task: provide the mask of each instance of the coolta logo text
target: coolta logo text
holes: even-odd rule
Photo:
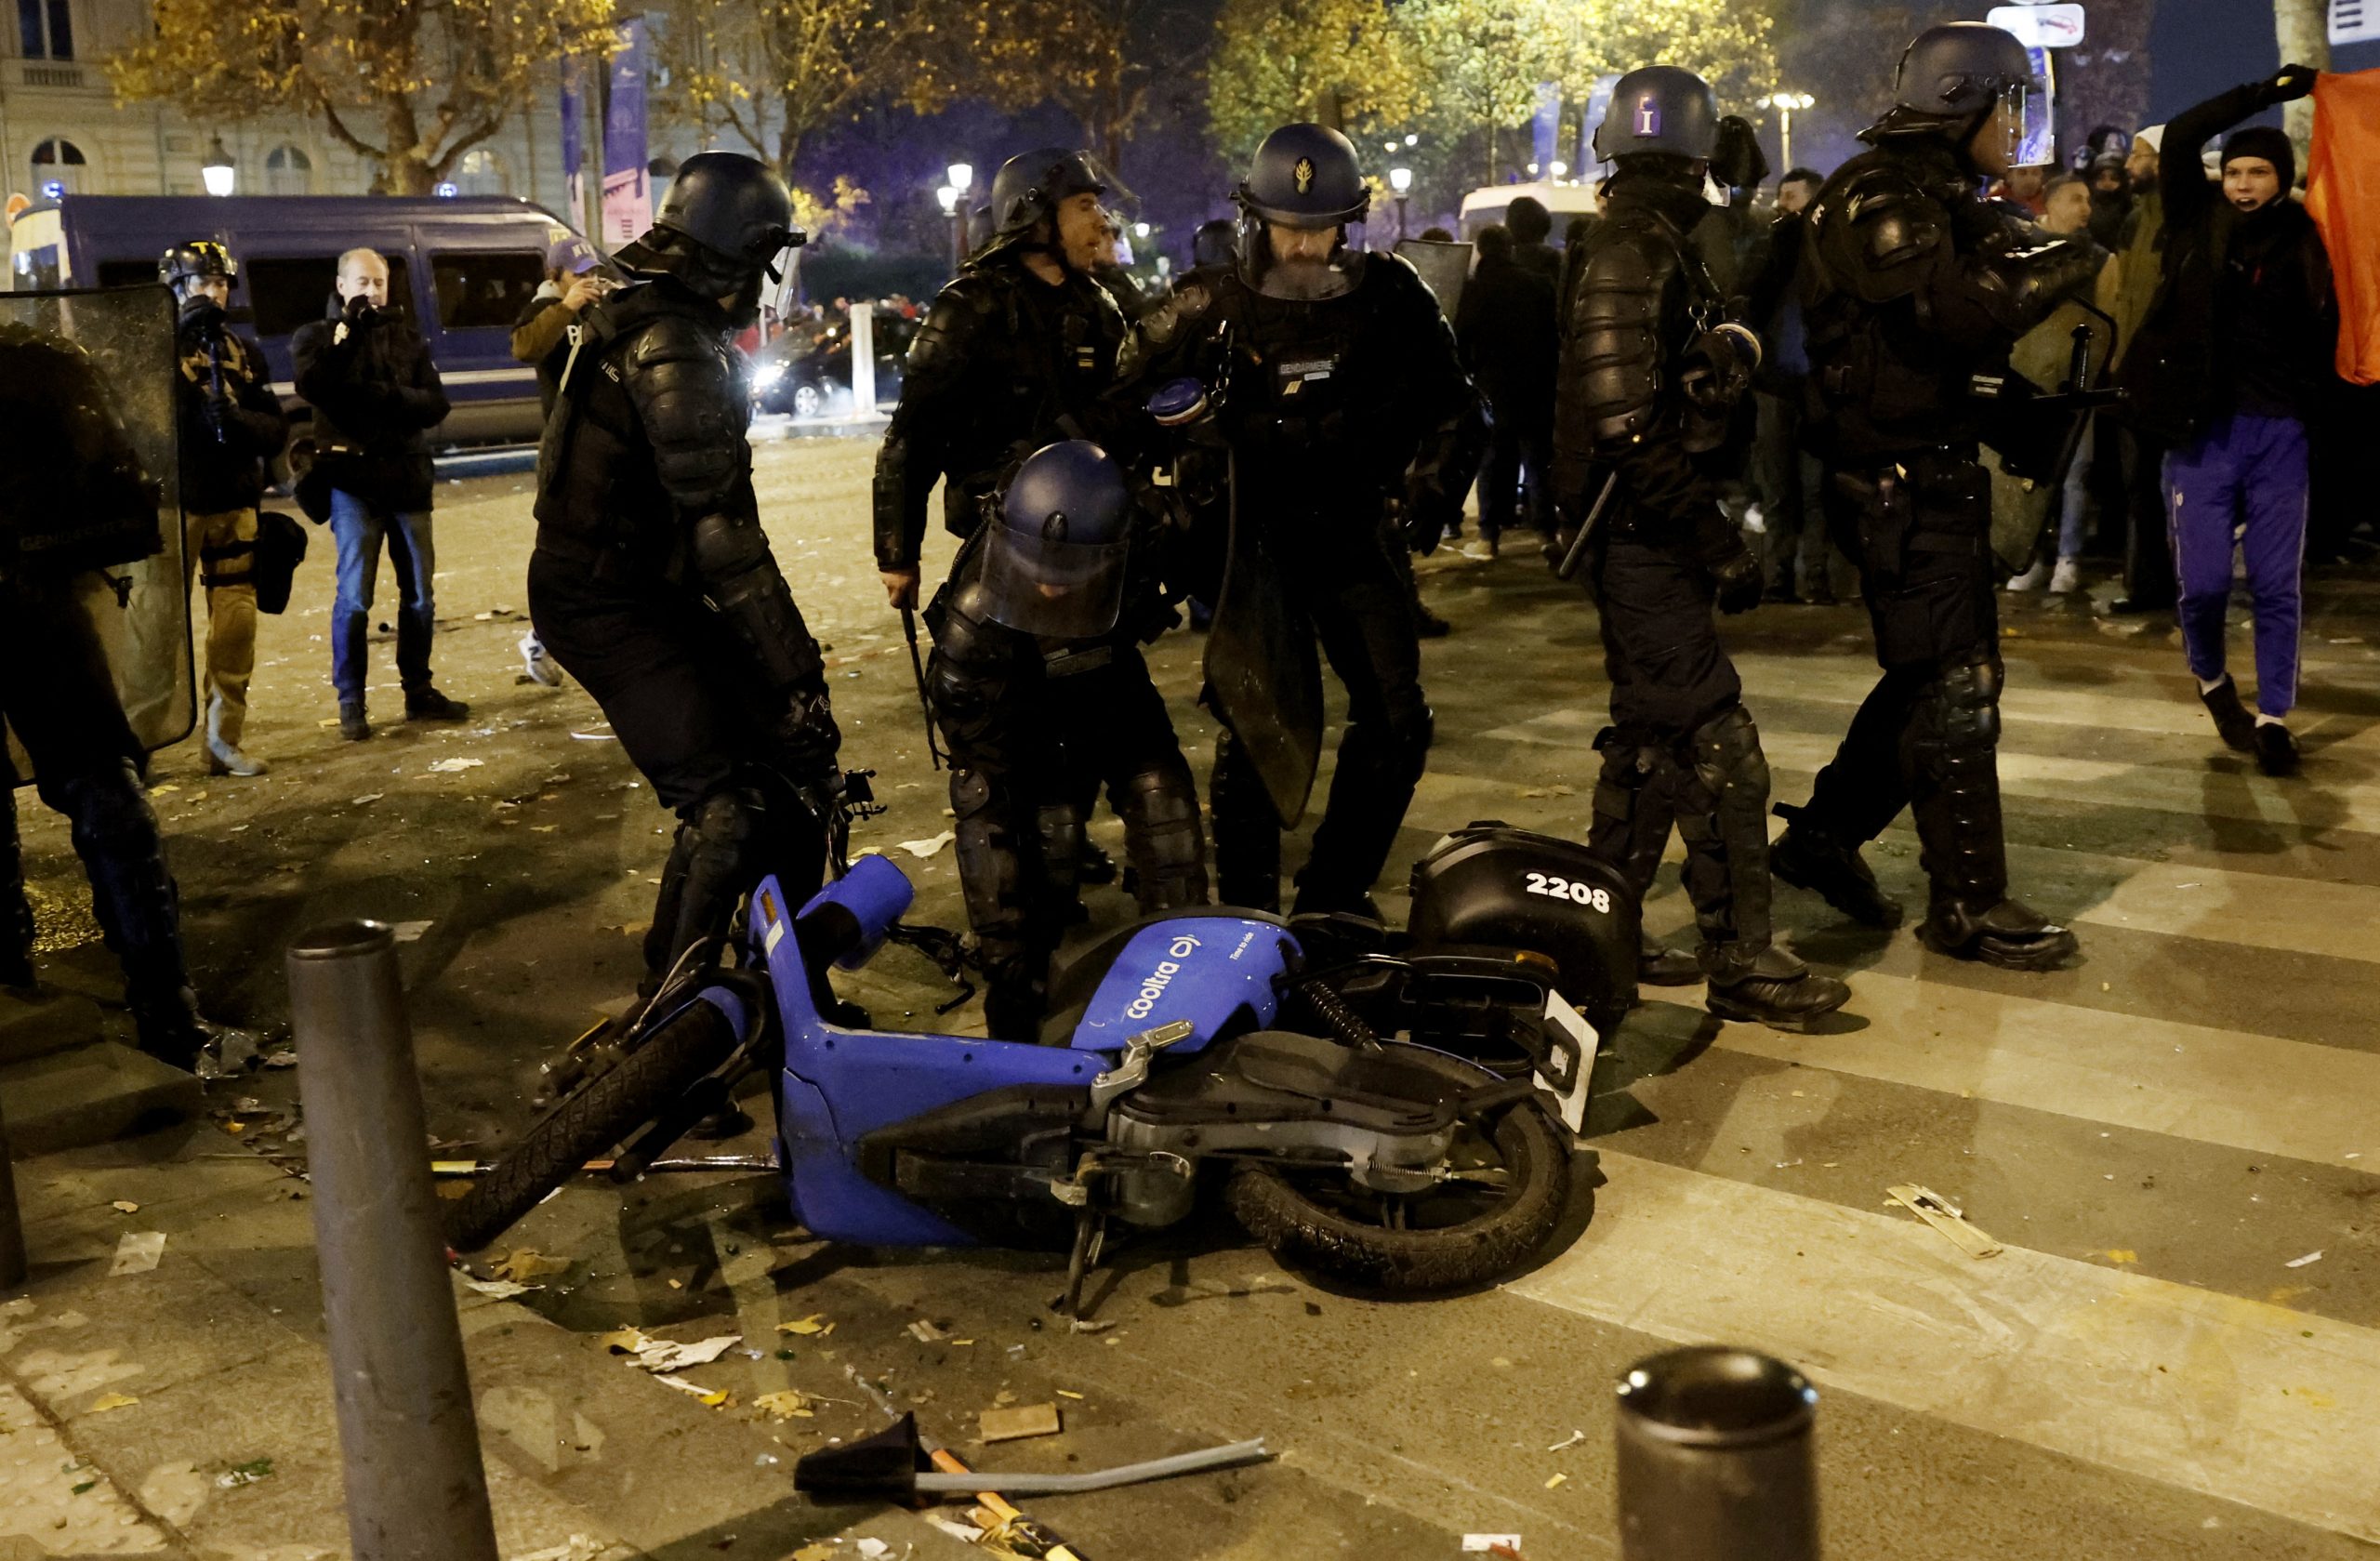
[[[1144,982],[1135,999],[1126,1009],[1126,1017],[1135,1020],[1150,1017],[1156,1004],[1182,967],[1180,961],[1186,959],[1200,945],[1195,937],[1184,935],[1174,939],[1168,948],[1169,958],[1160,961]]]

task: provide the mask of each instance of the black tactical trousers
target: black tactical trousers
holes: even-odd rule
[[[1878,836],[1904,807],[1911,807],[1936,896],[1985,909],[2006,897],[2006,879],[1996,765],[2001,666],[1990,557],[1989,479],[1974,461],[1935,457],[1907,470],[1831,471],[1827,487],[1830,523],[1844,550],[1858,561],[1883,676],[1856,714],[1839,750],[1816,779],[1806,814],[1809,826],[1853,848]]]
[[[819,824],[797,800],[773,737],[784,715],[783,704],[771,698],[733,635],[694,591],[656,578],[619,578],[541,547],[530,560],[529,594],[533,623],[549,654],[595,697],[626,753],[681,822],[666,868],[645,948],[649,984],[666,972],[692,943],[724,933],[738,902],[766,872],[778,875],[791,902],[802,903],[824,880],[825,839]]]
[[[1612,724],[1596,740],[1604,761],[1595,792],[1589,847],[1624,873],[1640,900],[1649,889],[1673,825],[1687,847],[1683,881],[1696,910],[1705,974],[1721,984],[1742,977],[1771,942],[1766,828],[1768,774],[1753,723],[1740,703],[1740,682],[1712,623],[1713,586],[1688,549],[1614,536],[1596,549],[1591,575],[1611,688]]]
[[[71,820],[73,843],[89,879],[97,920],[126,974],[127,1001],[145,1049],[178,1065],[190,1065],[201,1038],[179,933],[178,890],[164,859],[161,836],[140,776],[141,748],[127,721],[98,636],[84,610],[63,586],[0,583],[0,711],[31,757],[40,800]],[[0,754],[0,787],[7,788],[7,807],[0,807],[0,977],[30,978],[33,926],[22,880],[12,789],[20,783]]]
[[[1291,606],[1310,620],[1325,658],[1348,693],[1347,717],[1329,795],[1305,866],[1298,876],[1298,906],[1309,911],[1359,907],[1383,869],[1427,758],[1433,721],[1420,681],[1420,647],[1410,587],[1375,523],[1348,522],[1322,529],[1332,518],[1277,511],[1270,517]],[[1218,882],[1224,904],[1263,909],[1278,907],[1281,827],[1259,775],[1228,730],[1219,737],[1211,788]],[[1314,545],[1317,533],[1343,545],[1327,549]]]
[[[1208,903],[1204,837],[1194,782],[1165,707],[1136,646],[1100,643],[1069,648],[950,613],[936,617],[937,643],[927,673],[932,703],[952,764],[950,787],[962,887],[986,974],[986,1030],[998,1038],[1034,1040],[1046,1007],[1049,965],[1078,893],[1075,880],[1086,820],[1084,779],[1103,787],[1125,827],[1127,853],[1142,914]]]

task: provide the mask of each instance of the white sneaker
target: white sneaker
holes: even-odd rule
[[[521,638],[519,648],[523,657],[526,676],[532,681],[545,687],[561,687],[562,680],[561,669],[546,651],[538,636],[534,630]]]
[[[261,776],[267,773],[267,764],[245,754],[234,742],[225,740],[220,734],[222,702],[219,695],[210,693],[204,742],[209,774],[247,778]]]
[[[2026,571],[2009,580],[2004,589],[2010,591],[2029,591],[2040,589],[2050,574],[2048,563],[2037,561]]]
[[[1497,559],[1499,555],[1499,546],[1497,540],[1486,538],[1476,538],[1463,548],[1461,555],[1464,559],[1484,562]]]
[[[2079,560],[2062,557],[2057,560],[2047,589],[2051,594],[2070,594],[2079,589]]]

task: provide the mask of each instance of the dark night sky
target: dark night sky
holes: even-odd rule
[[[2162,123],[2183,109],[2279,65],[2270,0],[2160,0],[2150,35],[2152,64],[2151,121]],[[2380,68],[2380,44],[2368,43],[2334,50],[2333,68],[2344,72]]]

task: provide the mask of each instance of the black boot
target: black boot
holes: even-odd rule
[[[1764,949],[1750,964],[1726,980],[1712,979],[1705,1005],[1711,1013],[1723,1019],[1761,1024],[1777,1030],[1794,1033],[1805,1031],[1814,1021],[1843,1007],[1851,993],[1844,982],[1812,972],[1798,959],[1773,945]]]
[[[5,751],[0,751],[0,987],[30,989],[38,984],[33,960],[35,923],[25,890],[15,803],[16,777],[8,766]]]
[[[131,760],[122,760],[98,770],[42,782],[43,796],[70,819],[72,840],[90,880],[97,920],[125,972],[127,999],[142,1050],[177,1067],[192,1068],[206,1039],[187,972],[179,930],[178,890],[164,860],[158,826]]]
[[[1916,704],[1905,742],[1913,814],[1931,886],[1930,909],[1920,935],[1928,947],[1948,955],[2021,972],[2051,969],[2076,954],[2079,945],[2073,933],[2009,897],[1996,767],[2000,665],[1994,659],[1945,668]]]
[[[1812,820],[1807,810],[1778,803],[1772,812],[1788,820],[1788,828],[1771,846],[1769,861],[1774,877],[1796,887],[1818,893],[1832,908],[1862,924],[1889,930],[1899,925],[1905,916],[1902,906],[1884,892],[1856,846],[1839,840]]]
[[[1637,979],[1642,986],[1678,986],[1696,985],[1704,978],[1700,964],[1694,954],[1640,932],[1640,960]]]
[[[2300,764],[2300,756],[2297,744],[2286,726],[2278,722],[2254,722],[2252,744],[2258,765],[2264,774],[2278,777],[2296,774]]]
[[[2200,695],[2226,746],[2239,752],[2253,752],[2256,745],[2257,724],[2240,700],[2235,681],[2227,674],[2213,691],[2202,689]]]
[[[645,941],[647,971],[642,994],[649,998],[669,975],[687,950],[701,942],[724,938],[741,897],[754,887],[761,872],[761,843],[769,824],[769,802],[756,787],[730,786],[707,797],[684,812],[657,891],[653,922]]]
[[[406,689],[404,695],[404,719],[408,721],[459,722],[469,719],[469,708],[468,703],[451,698],[430,684],[425,683],[417,687]]]

